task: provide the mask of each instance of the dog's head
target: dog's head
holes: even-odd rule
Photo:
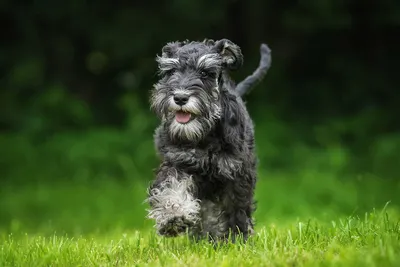
[[[184,141],[195,142],[200,140],[207,135],[221,118],[222,114],[223,102],[221,90],[224,82],[223,75],[227,70],[234,70],[239,68],[243,62],[243,57],[240,47],[226,39],[215,41],[207,39],[202,42],[175,42],[169,43],[162,48],[162,54],[157,59],[159,69],[159,73],[161,77],[158,83],[153,88],[150,101],[152,108],[159,117],[167,124],[171,138]]]

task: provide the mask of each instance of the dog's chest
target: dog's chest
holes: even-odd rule
[[[198,196],[201,199],[207,199],[213,201],[217,201],[220,196],[222,196],[229,186],[229,184],[220,180],[216,177],[213,177],[213,175],[197,175],[194,179],[196,185]]]

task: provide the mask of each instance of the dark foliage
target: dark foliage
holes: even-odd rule
[[[6,0],[0,2],[0,19],[2,27],[0,47],[0,128],[10,134],[26,134],[35,145],[48,140],[56,133],[102,127],[129,128],[129,142],[143,145],[140,153],[151,148],[151,136],[156,124],[156,118],[150,113],[148,100],[150,89],[157,79],[155,57],[167,42],[178,40],[229,39],[240,46],[244,57],[243,67],[231,75],[237,82],[251,74],[258,64],[260,43],[266,43],[272,50],[273,64],[266,78],[246,98],[249,111],[254,119],[259,142],[264,136],[282,157],[273,155],[271,147],[264,146],[259,152],[262,160],[268,158],[269,165],[281,167],[295,154],[286,152],[297,140],[319,146],[344,145],[359,153],[380,153],[382,162],[395,161],[390,155],[396,154],[394,148],[398,141],[400,102],[398,64],[400,59],[399,42],[396,37],[400,35],[400,1],[343,1],[331,0],[321,1],[263,0],[235,1],[186,0],[168,1],[123,1],[116,4],[110,1],[16,1]],[[27,150],[10,143],[6,158]],[[378,138],[389,133],[392,141],[383,141],[371,147]],[[38,158],[32,157],[32,167]],[[41,149],[49,149],[42,145]]]

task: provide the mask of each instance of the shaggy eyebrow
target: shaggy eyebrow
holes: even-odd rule
[[[205,54],[198,59],[197,63],[197,67],[200,68],[209,68],[214,66],[219,65],[220,61],[220,56],[217,54]]]
[[[156,60],[159,64],[159,69],[162,71],[167,71],[176,68],[177,68],[181,65],[178,63],[180,63],[178,58],[168,58],[160,57],[158,56]]]

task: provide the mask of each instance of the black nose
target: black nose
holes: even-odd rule
[[[175,94],[173,100],[174,98],[174,102],[178,105],[182,105],[181,106],[186,104],[188,101],[189,100],[189,96],[185,94]]]

